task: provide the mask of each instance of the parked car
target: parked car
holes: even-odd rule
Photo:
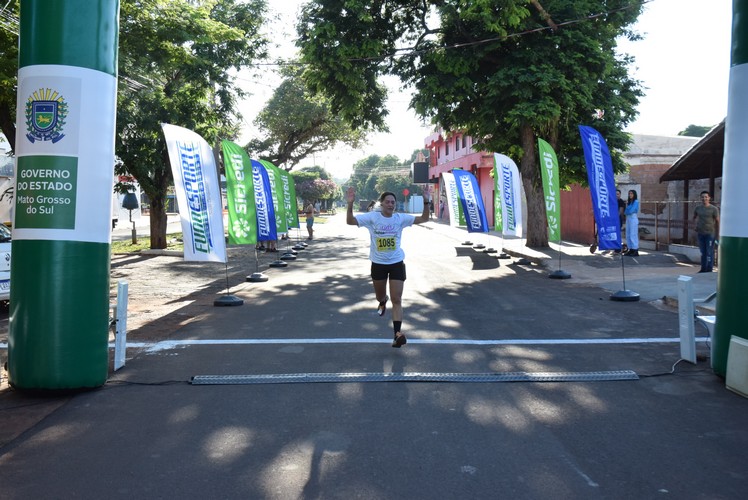
[[[11,230],[6,226],[0,223],[0,301],[8,301],[10,297],[10,282],[11,260],[11,239],[12,241]]]

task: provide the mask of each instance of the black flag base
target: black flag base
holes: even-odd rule
[[[474,246],[473,248],[477,249],[481,249],[485,248],[485,245],[484,245],[480,243],[479,243],[475,245]]]
[[[516,262],[517,265],[521,265],[526,266],[532,265],[532,262],[524,257],[519,259]]]
[[[640,300],[640,295],[637,293],[630,290],[621,290],[616,292],[610,296],[610,300],[614,301],[631,302],[635,302]]]
[[[571,274],[559,269],[549,274],[549,278],[552,279],[567,279],[571,278]]]
[[[285,261],[293,261],[297,259],[297,257],[295,254],[291,253],[284,253],[280,258],[280,260]]]
[[[490,247],[483,250],[483,253],[496,253],[497,251],[497,250],[491,247]]]
[[[471,241],[467,240],[461,243],[461,244],[465,246],[471,246],[474,244]]]
[[[214,307],[221,307],[240,306],[244,304],[244,300],[232,295],[225,295],[220,298],[214,300]]]
[[[276,268],[280,268],[289,266],[288,265],[288,263],[283,261],[279,259],[279,260],[274,261],[269,264],[269,267]]]
[[[306,247],[300,243],[298,243],[291,248],[294,250],[304,250]]]
[[[511,257],[511,256],[503,252],[502,252],[495,258],[502,259],[510,259]]]
[[[246,278],[247,283],[248,282],[267,282],[269,278],[262,273],[260,272],[256,272]]]

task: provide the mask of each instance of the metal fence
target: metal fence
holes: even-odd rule
[[[639,224],[639,240],[654,242],[654,250],[667,250],[671,244],[677,244],[698,247],[695,222],[693,218],[694,209],[701,201],[640,201]],[[715,204],[718,209],[720,205]]]

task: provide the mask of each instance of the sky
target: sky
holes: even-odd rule
[[[673,136],[691,124],[712,126],[720,122],[726,115],[730,56],[732,0],[649,0],[634,29],[645,38],[637,42],[619,41],[619,51],[635,56],[630,74],[642,83],[646,95],[640,100],[638,119],[627,127],[628,133]],[[390,89],[388,126],[391,132],[370,135],[367,146],[356,150],[340,147],[302,162],[297,168],[315,165],[323,166],[337,178],[348,178],[355,162],[373,154],[384,155],[392,154],[404,160],[409,159],[413,150],[423,147],[424,140],[431,132],[431,127],[424,125],[408,107],[409,93],[401,90],[397,79],[391,78],[385,82]],[[244,142],[255,134],[254,118],[271,95],[278,79],[271,75],[272,65],[261,80],[247,79],[243,87],[254,95],[240,107],[245,120],[240,141]],[[269,1],[270,8],[281,16],[279,21],[271,24],[270,28],[278,47],[271,53],[289,58],[293,53],[294,22],[301,0]]]

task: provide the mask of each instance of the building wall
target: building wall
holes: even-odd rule
[[[561,214],[561,236],[562,240],[588,245],[595,242],[594,229],[594,218],[591,197],[589,189],[575,184],[568,190],[562,190],[560,194]]]

